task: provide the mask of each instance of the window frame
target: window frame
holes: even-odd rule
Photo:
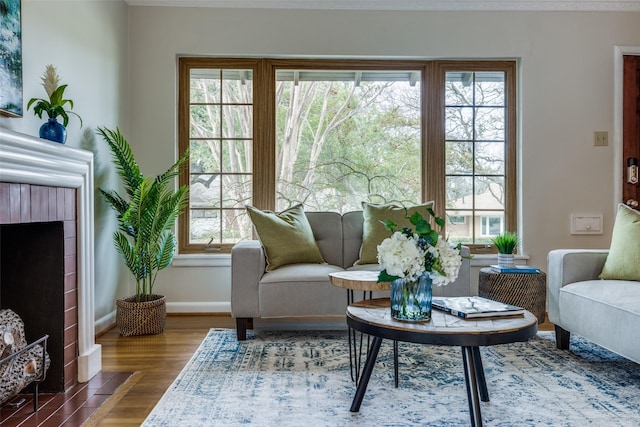
[[[445,77],[447,71],[505,71],[506,134],[505,197],[505,230],[517,231],[516,154],[516,60],[489,61],[419,60],[294,59],[264,58],[192,57],[178,57],[178,153],[183,154],[190,144],[190,81],[192,68],[241,69],[252,69],[254,78],[253,98],[253,150],[252,205],[260,209],[273,210],[275,206],[276,120],[275,109],[276,91],[275,80],[276,70],[296,69],[331,70],[415,70],[421,73],[421,190],[422,202],[434,199],[436,215],[445,217],[445,131],[444,127],[445,97]],[[190,213],[188,207],[180,216],[178,222],[179,253],[187,254],[200,253],[230,253],[233,244],[220,244],[210,245],[189,243]],[[474,253],[498,253],[493,247],[487,249],[485,245],[469,245]],[[188,166],[179,176],[179,185],[188,184],[190,173]]]

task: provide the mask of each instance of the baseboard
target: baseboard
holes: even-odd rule
[[[230,313],[231,309],[230,302],[167,302],[166,307],[168,313]]]

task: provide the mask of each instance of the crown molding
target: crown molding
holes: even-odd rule
[[[124,0],[128,5],[133,6],[197,7],[242,9],[308,9],[334,10],[365,10],[430,11],[589,11],[603,12],[640,11],[640,0],[585,0],[581,1],[573,0],[565,1],[555,0],[400,0]]]

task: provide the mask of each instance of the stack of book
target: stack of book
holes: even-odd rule
[[[490,265],[490,271],[498,273],[527,273],[531,274],[536,273],[540,273],[540,269],[534,267],[523,265],[514,265],[506,266],[494,265]]]

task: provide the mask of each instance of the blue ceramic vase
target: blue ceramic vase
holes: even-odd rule
[[[46,139],[63,144],[65,143],[66,137],[66,131],[65,127],[61,124],[57,122],[56,118],[50,118],[40,127],[39,134],[40,138]]]

